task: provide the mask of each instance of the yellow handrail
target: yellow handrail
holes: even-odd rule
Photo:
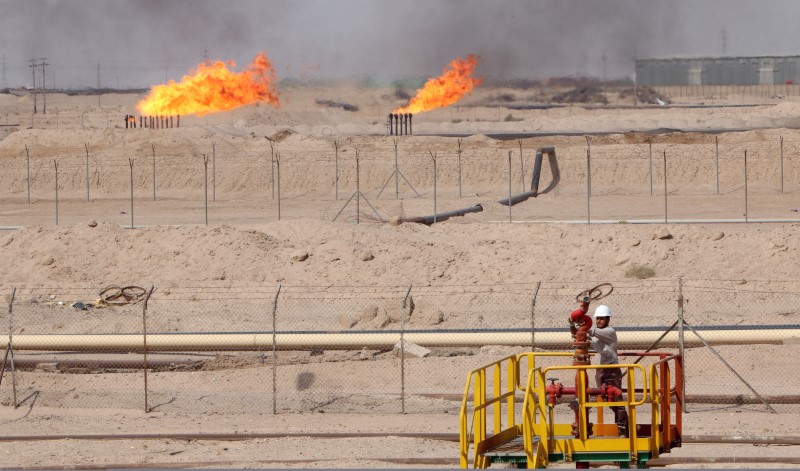
[[[502,432],[502,404],[505,400],[508,408],[507,428],[516,427],[515,418],[514,403],[517,381],[518,368],[516,355],[509,355],[469,372],[466,384],[459,415],[460,431],[459,441],[460,455],[460,465],[463,469],[468,467],[468,458],[470,442],[470,435],[472,435],[472,443],[476,449],[474,465],[481,468],[484,463],[478,455],[477,445],[487,439],[486,420],[488,406],[494,406],[494,420],[493,435]],[[487,375],[489,369],[493,369],[494,384],[492,399],[487,400]],[[468,400],[471,385],[473,392],[473,410],[472,421],[468,420]],[[506,363],[507,389],[503,391],[502,380],[502,368]]]

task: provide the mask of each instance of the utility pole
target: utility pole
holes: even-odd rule
[[[0,88],[4,89],[8,89],[8,84],[6,70],[6,57],[4,54],[2,57],[2,80],[0,83]]]
[[[32,91],[34,98],[34,106],[33,113],[36,114],[37,112],[37,105],[36,82],[36,59],[30,59],[29,62],[32,63],[28,66],[32,69],[33,84],[32,85]]]
[[[45,66],[50,64],[45,62],[47,58],[40,58],[41,64],[42,83],[43,101],[43,114],[46,114],[46,83]]]

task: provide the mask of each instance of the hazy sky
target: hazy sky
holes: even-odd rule
[[[450,60],[471,53],[483,57],[477,73],[488,78],[537,78],[566,75],[589,75],[612,78],[632,76],[632,58],[680,55],[722,55],[800,54],[800,0],[313,0],[0,0],[0,56],[5,56],[5,78],[9,87],[33,83],[29,59],[47,57],[46,78],[48,88],[54,79],[57,87],[96,87],[99,62],[101,87],[141,87],[179,78],[204,59],[235,60],[241,68],[263,49],[276,67],[278,78],[363,78],[372,76],[381,80],[438,75]]]

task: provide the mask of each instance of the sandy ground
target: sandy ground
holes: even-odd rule
[[[372,202],[393,170],[394,142],[385,135],[384,116],[399,103],[391,89],[364,90],[345,87],[287,89],[281,109],[253,106],[205,118],[184,117],[181,129],[126,130],[118,125],[139,97],[128,95],[94,97],[49,96],[47,117],[29,115],[30,96],[0,95],[0,115],[1,131],[0,156],[9,171],[0,173],[0,226],[24,226],[0,234],[0,291],[19,288],[15,322],[31,333],[89,333],[131,331],[139,322],[132,317],[89,317],[54,306],[54,302],[87,299],[109,284],[156,285],[154,327],[166,331],[265,330],[252,306],[268,304],[278,283],[291,288],[351,286],[401,298],[406,286],[417,285],[418,325],[427,328],[526,327],[529,289],[542,281],[544,326],[560,327],[577,289],[604,280],[617,284],[618,325],[669,325],[674,319],[672,295],[677,277],[691,279],[687,317],[697,324],[798,324],[797,282],[798,223],[611,224],[575,225],[555,221],[585,219],[587,133],[611,133],[592,137],[592,184],[599,197],[592,210],[597,219],[657,219],[663,216],[661,187],[650,197],[648,172],[649,138],[656,156],[668,151],[673,214],[696,219],[741,219],[744,193],[739,155],[749,149],[752,218],[791,219],[800,205],[800,165],[797,160],[799,104],[783,97],[768,105],[722,108],[597,108],[511,109],[494,99],[508,90],[484,90],[457,106],[415,117],[415,134],[400,139],[401,171],[424,196],[416,198],[407,185],[396,199],[393,180],[377,205],[385,220],[433,213],[430,151],[439,155],[438,210],[485,204],[484,212],[430,226],[375,222],[362,204],[363,224],[356,225],[352,206],[336,223],[330,219],[355,189],[354,151],[364,157],[358,181]],[[427,398],[421,392],[460,393],[467,370],[507,352],[488,349],[473,355],[429,358],[413,365],[411,414],[390,413],[382,403],[348,404],[360,413],[313,407],[314,412],[293,413],[319,398],[284,392],[281,413],[272,416],[267,395],[253,413],[240,412],[254,397],[246,391],[270,379],[271,369],[247,367],[198,372],[190,381],[155,372],[165,390],[185,391],[176,403],[140,413],[135,380],[106,383],[102,375],[27,373],[22,407],[1,407],[0,418],[5,436],[63,434],[340,432],[457,433],[457,403]],[[236,441],[192,440],[77,440],[0,442],[2,467],[115,466],[132,465],[214,467],[451,467],[457,464],[457,443],[417,438],[315,439],[293,437]],[[528,157],[541,145],[557,145],[562,182],[533,204],[514,207],[515,221],[545,220],[549,223],[506,224],[508,208],[493,202],[507,194],[507,152],[521,146]],[[797,410],[771,415],[754,407],[694,411],[685,416],[685,434],[797,435]],[[722,348],[736,366],[785,394],[791,393],[797,345]],[[800,457],[796,446],[688,445],[668,456]],[[389,356],[375,363],[338,358],[335,369],[289,361],[289,379],[311,367],[319,379],[334,371],[355,378],[376,374],[376,364],[398,367]],[[318,318],[287,315],[305,312],[299,300],[285,317],[291,329],[343,329],[341,312],[373,306],[372,302],[346,303]],[[148,201],[154,189],[148,172],[135,175],[137,228],[130,231],[129,156],[137,168],[149,168],[153,144],[157,153],[159,202]],[[209,226],[204,224],[202,153],[220,158]],[[689,371],[692,392],[715,391],[713,357],[701,357]],[[278,222],[270,160],[273,150],[282,154],[282,220]],[[229,302],[255,290],[260,299],[241,309],[227,308],[224,319],[208,301]],[[461,289],[465,299],[450,295],[451,307],[436,321],[435,290],[453,293]],[[203,393],[233,382],[244,390],[203,404]],[[656,278],[635,283],[625,275],[634,264],[652,267]],[[714,173],[716,139],[707,130],[720,130],[721,194],[717,196]],[[132,397],[132,408],[90,405],[110,392],[117,398]],[[59,225],[55,227],[52,159],[59,159]],[[316,105],[317,97],[357,104],[356,114]],[[25,145],[33,155],[32,204],[27,204]],[[456,162],[459,137],[463,148],[465,192],[460,198]],[[495,133],[561,133],[504,141],[486,136]],[[514,159],[514,191],[530,177],[531,159],[520,172]],[[335,141],[341,152],[340,199],[335,199]],[[785,145],[784,192],[780,192],[779,142]],[[500,293],[476,303],[469,294],[487,287]],[[86,203],[85,149],[89,148],[91,195]],[[740,393],[741,385],[728,377],[722,383]],[[7,380],[4,376],[2,396],[8,405]],[[725,298],[730,289],[750,292]],[[383,328],[397,327],[391,316]],[[660,130],[652,135],[628,133]]]

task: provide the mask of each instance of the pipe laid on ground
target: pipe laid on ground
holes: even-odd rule
[[[250,333],[189,333],[169,334],[159,333],[147,335],[147,351],[152,352],[183,351],[264,350],[273,348],[273,332]],[[88,335],[66,334],[40,335],[18,334],[13,337],[13,350],[66,351],[114,351],[143,352],[143,334],[92,334]],[[279,332],[275,334],[276,348],[282,350],[300,350],[315,348],[328,350],[381,349],[390,349],[401,340],[399,331],[376,331],[356,332],[347,331],[343,332],[307,332],[291,333]],[[477,332],[463,332],[410,331],[403,333],[405,341],[426,347],[477,347],[489,345],[531,346],[531,330],[521,330],[515,331]],[[704,339],[711,345],[783,344],[800,338],[800,327],[769,328],[745,331],[736,329],[698,330]],[[664,330],[617,331],[619,348],[634,348],[629,346],[651,345],[664,334]],[[572,342],[569,332],[559,331],[536,336],[536,348],[562,348]],[[660,348],[673,348],[678,346],[678,332],[670,331],[659,343]],[[704,346],[703,342],[690,332],[685,335],[684,343],[686,347]],[[9,344],[9,335],[0,335],[0,345]]]
[[[429,225],[431,225],[435,222],[440,222],[456,216],[463,216],[469,213],[482,212],[484,207],[480,204],[475,205],[467,208],[445,212],[435,214],[435,215],[416,217],[401,218],[400,221],[404,223],[419,223]]]
[[[543,158],[544,153],[548,154],[549,163],[553,174],[553,180],[547,188],[540,193],[544,194],[551,190],[556,186],[560,179],[560,173],[558,168],[554,146],[544,146],[536,150],[535,159],[531,182],[531,190],[523,193],[499,200],[498,203],[507,206],[513,206],[521,202],[525,201],[531,197],[537,197],[539,193],[540,178]]]

